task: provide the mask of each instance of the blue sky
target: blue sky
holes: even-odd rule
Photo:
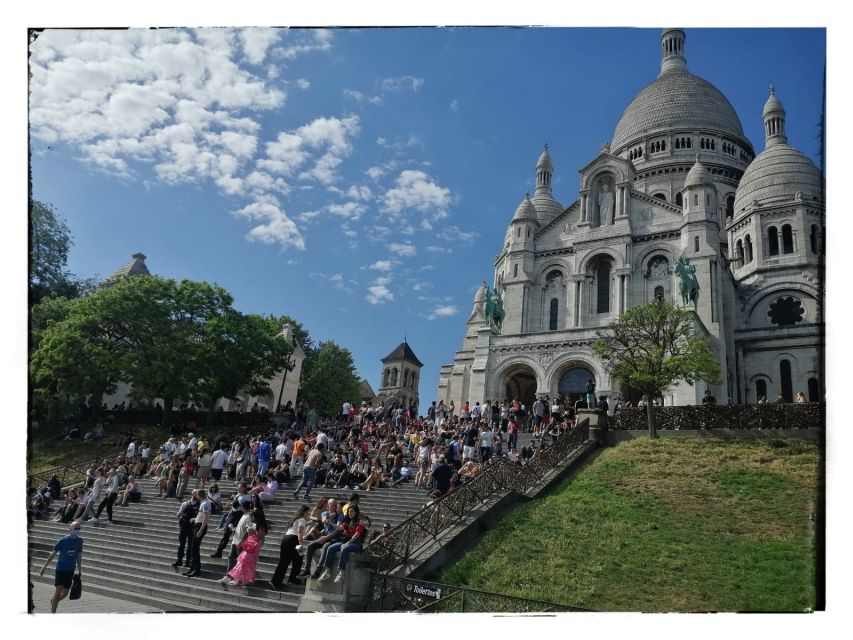
[[[566,207],[577,198],[577,170],[594,158],[633,96],[658,75],[658,29],[476,28],[368,29],[220,29],[137,31],[46,31],[31,47],[30,117],[32,197],[52,204],[67,220],[75,239],[68,266],[80,276],[108,275],[140,250],[155,275],[214,281],[230,290],[240,311],[294,315],[317,340],[333,339],[353,352],[359,373],[377,389],[381,359],[406,335],[424,366],[419,387],[423,406],[434,398],[440,365],[454,360],[477,285],[489,280],[508,223],[526,191],[533,191],[535,162],[546,140],[555,163],[554,196]],[[687,29],[687,67],[719,88],[733,105],[757,153],[764,149],[761,111],[771,82],[786,107],[789,143],[816,159],[826,39],[820,29]]]

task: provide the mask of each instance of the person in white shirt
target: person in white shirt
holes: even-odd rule
[[[342,412],[343,420],[348,421],[349,417],[350,409],[351,411],[352,405],[347,401],[343,403]]]
[[[281,440],[275,449],[274,454],[275,462],[280,463],[285,457],[286,449],[286,445],[284,441],[285,440]]]
[[[480,448],[481,462],[484,463],[488,461],[491,457],[494,443],[494,435],[489,424],[486,424],[481,432],[479,437],[480,443]]]
[[[96,470],[96,477],[93,485],[87,498],[87,504],[83,516],[84,520],[88,522],[95,519],[94,516],[95,503],[100,500],[101,495],[105,481],[104,476],[104,471],[101,467]]]
[[[227,444],[223,443],[218,450],[212,454],[210,463],[211,467],[211,474],[215,482],[217,482],[221,479],[224,467],[229,457]]]
[[[205,449],[199,457],[198,462],[197,478],[196,483],[196,488],[200,487],[204,489],[207,481],[211,474],[212,468],[212,457],[209,452]]]
[[[129,444],[126,451],[126,459],[130,459],[135,455],[136,451],[136,445],[134,441],[132,440]]]
[[[192,524],[193,530],[193,534],[190,538],[190,542],[188,551],[189,561],[189,570],[182,574],[188,577],[195,577],[201,574],[201,567],[200,550],[203,539],[207,531],[211,513],[212,513],[212,505],[209,499],[207,499],[206,492],[202,489],[196,492],[198,499],[201,501],[198,512]]]
[[[188,449],[194,452],[196,451],[198,443],[198,439],[194,435],[193,433],[189,433],[188,436],[190,439],[186,447]]]
[[[302,584],[296,577],[302,567],[303,559],[299,552],[308,523],[307,517],[311,509],[308,504],[303,504],[298,510],[289,527],[282,539],[280,550],[280,558],[274,574],[269,583],[276,589],[281,588],[288,566],[291,567],[289,580],[290,584]]]
[[[328,448],[328,437],[326,433],[321,428],[316,437],[316,444],[324,444]]]
[[[102,512],[106,508],[108,516],[108,522],[104,524],[111,527],[113,512],[112,508],[118,496],[119,476],[113,468],[108,473],[107,480],[105,484],[106,490],[105,496],[100,503],[94,516],[95,523],[97,523]]]

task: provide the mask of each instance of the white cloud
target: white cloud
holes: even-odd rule
[[[335,204],[331,204],[327,206],[327,210],[335,215],[353,220],[357,220],[366,209],[366,207],[356,202],[345,202],[347,203]]]
[[[377,137],[376,144],[382,148],[399,154],[403,154],[408,150],[415,147],[423,149],[424,145],[422,138],[415,134],[409,134],[406,140],[398,139],[390,141],[383,137]]]
[[[410,257],[416,255],[417,251],[416,246],[407,242],[405,243],[391,243],[388,247],[391,252],[402,257]]]
[[[379,271],[390,271],[394,265],[393,261],[389,260],[382,260],[374,262],[367,268]]]
[[[266,56],[268,48],[275,43],[279,38],[281,33],[278,29],[268,28],[247,28],[240,31],[240,39],[242,43],[243,50],[249,62],[253,64],[261,64]]]
[[[437,238],[454,243],[460,243],[470,245],[474,243],[480,234],[474,230],[465,231],[456,225],[452,225],[447,227],[443,227],[437,234]]]
[[[376,181],[384,175],[388,171],[382,167],[376,166],[368,168],[364,173],[373,180]]]
[[[329,281],[333,284],[336,289],[343,290],[345,286],[344,276],[340,273],[336,273],[329,278]]]
[[[453,112],[457,112],[458,113],[460,106],[459,99],[455,99],[450,102],[449,107]]]
[[[383,98],[381,95],[369,96],[360,91],[346,88],[343,91],[344,96],[354,100],[360,103],[366,103],[375,105],[379,105],[383,103]]]
[[[286,46],[273,50],[275,56],[291,60],[301,55],[317,51],[330,51],[332,47],[333,31],[326,29],[286,29],[283,38]]]
[[[267,244],[278,244],[284,247],[291,247],[301,250],[305,248],[304,240],[298,228],[279,206],[272,202],[255,202],[237,211],[237,215],[253,221],[265,220],[265,222],[251,229],[247,235],[247,239]]]
[[[396,179],[394,188],[390,189],[381,197],[382,209],[393,217],[410,210],[424,214],[434,220],[445,218],[452,200],[450,190],[439,185],[425,172],[417,170],[403,170]]]
[[[448,247],[434,245],[430,245],[426,247],[426,251],[431,253],[442,254],[447,254],[452,253],[452,249]]]
[[[301,213],[298,217],[300,221],[306,223],[311,222],[315,218],[319,216],[322,212],[318,210],[308,211]]]
[[[296,84],[299,88],[303,90],[307,90],[311,85],[310,81],[307,81],[309,80],[302,78],[300,78],[296,80]]]
[[[387,286],[391,281],[390,276],[382,276],[377,278],[368,288],[368,292],[365,296],[365,300],[371,304],[376,305],[394,301],[394,295]]]
[[[373,199],[373,194],[370,188],[366,186],[351,185],[345,193],[344,195],[350,199],[367,201]]]
[[[400,77],[390,78],[386,78],[381,81],[380,85],[383,91],[397,91],[407,89],[417,92],[424,82],[423,78],[405,75]]]
[[[254,113],[283,106],[287,94],[265,83],[278,75],[269,64],[257,74],[243,65],[262,65],[273,51],[285,58],[331,47],[332,32],[317,30],[284,33],[276,29],[252,28],[247,29],[87,30],[46,30],[31,45],[30,130],[35,139],[65,143],[78,148],[84,161],[109,172],[132,177],[133,162],[148,163],[158,178],[168,183],[196,183],[207,179],[225,194],[249,196],[253,200],[236,213],[241,217],[261,222],[246,235],[250,240],[304,249],[304,240],[296,224],[282,211],[272,193],[288,194],[292,187],[283,179],[302,170],[301,176],[331,182],[338,164],[352,151],[349,138],[358,133],[358,118],[318,119],[293,132],[286,132],[259,149],[260,123],[254,119]],[[286,47],[275,47],[281,37]],[[300,78],[296,86],[308,87]]]
[[[444,305],[436,308],[432,311],[428,317],[428,320],[432,320],[439,317],[449,317],[457,314],[459,309],[454,305]]]

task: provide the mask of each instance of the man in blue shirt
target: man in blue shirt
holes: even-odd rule
[[[79,534],[82,523],[78,520],[71,522],[69,535],[60,538],[38,574],[41,576],[54,556],[58,554],[55,579],[56,592],[51,599],[51,612],[55,613],[59,602],[67,596],[70,590],[76,566],[76,573],[81,576],[82,568],[82,556],[83,542]]]
[[[257,474],[261,476],[266,475],[269,466],[271,447],[267,440],[263,440],[259,445],[256,454],[258,465],[258,470]]]

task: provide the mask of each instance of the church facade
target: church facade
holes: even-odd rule
[[[505,314],[499,330],[484,316],[489,290],[484,282],[477,292],[466,326],[463,342],[452,363],[441,367],[437,398],[459,406],[466,401],[517,399],[530,403],[536,395],[572,395],[582,392],[588,379],[595,379],[599,395],[630,398],[630,390],[618,389],[592,351],[598,332],[630,307],[660,299],[693,309],[695,330],[707,336],[720,363],[722,385],[675,385],[664,394],[665,405],[697,404],[708,388],[720,403],[755,403],[760,396],[790,400],[800,390],[811,400],[823,399],[823,340],[824,182],[820,171],[807,156],[787,144],[784,107],[772,88],[762,114],[765,127],[764,149],[758,155],[744,133],[737,113],[719,89],[687,70],[684,30],[668,29],[661,32],[661,73],[631,101],[617,124],[611,141],[580,172],[579,198],[566,208],[555,199],[551,186],[555,168],[546,145],[535,167],[535,194],[525,196],[508,225],[504,243],[495,260],[493,287],[502,299]],[[681,298],[678,265],[689,265],[699,289],[694,301]]]

